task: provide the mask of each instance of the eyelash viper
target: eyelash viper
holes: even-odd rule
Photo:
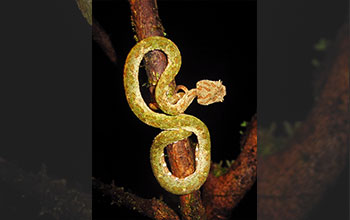
[[[174,194],[180,195],[187,194],[199,189],[205,181],[208,175],[210,167],[210,135],[208,129],[204,123],[196,117],[189,115],[183,113],[196,96],[199,104],[206,105],[216,102],[222,102],[226,91],[225,86],[222,85],[221,81],[214,81],[204,80],[197,82],[197,88],[188,91],[183,85],[178,87],[185,92],[169,94],[170,89],[169,84],[176,77],[181,65],[181,58],[180,53],[176,45],[168,39],[163,37],[156,36],[147,38],[137,43],[128,54],[124,68],[124,76],[123,74],[125,92],[128,103],[131,109],[140,120],[150,126],[156,127],[164,130],[154,138],[150,155],[152,169],[155,176],[161,186],[166,190]],[[141,95],[139,81],[139,67],[144,55],[153,50],[161,50],[166,54],[168,63],[166,68],[160,77],[156,86],[155,93],[156,102],[164,113],[158,113],[151,110],[147,105]],[[195,151],[196,169],[192,174],[184,178],[179,178],[173,175],[167,167],[164,157],[164,148],[170,144],[188,137],[193,133],[197,136],[198,144]]]

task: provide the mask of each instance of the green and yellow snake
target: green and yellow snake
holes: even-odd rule
[[[150,126],[156,127],[165,130],[156,136],[152,144],[150,156],[152,169],[155,176],[161,186],[166,190],[174,194],[180,195],[187,194],[199,189],[206,179],[208,175],[210,167],[210,137],[208,129],[202,121],[193,116],[189,115],[183,113],[196,96],[199,104],[206,105],[216,102],[222,102],[226,91],[225,86],[222,85],[221,81],[214,81],[204,80],[197,82],[196,89],[187,90],[183,85],[181,89],[185,92],[172,93],[169,85],[179,71],[181,64],[181,58],[180,53],[177,47],[173,42],[166,38],[157,36],[147,38],[139,42],[132,48],[127,57],[124,69],[124,85],[126,97],[129,105],[131,109],[140,120]],[[139,81],[139,67],[144,55],[153,50],[161,50],[166,54],[168,63],[166,68],[159,78],[155,91],[155,98],[159,108],[165,113],[159,113],[155,112],[148,107],[141,95]],[[193,133],[197,136],[198,144],[195,151],[196,164],[194,173],[184,178],[179,178],[173,175],[167,167],[164,157],[164,148],[170,144],[188,137]]]

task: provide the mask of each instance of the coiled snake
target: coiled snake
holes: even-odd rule
[[[215,81],[203,80],[196,83],[197,89],[187,90],[185,86],[179,87],[185,92],[178,92],[171,95],[169,85],[179,71],[181,64],[181,58],[180,53],[177,47],[173,42],[166,38],[157,36],[147,38],[137,43],[128,54],[124,68],[124,85],[126,97],[129,105],[131,109],[140,120],[148,125],[164,130],[154,138],[150,155],[152,169],[155,176],[161,186],[166,190],[174,194],[183,195],[199,189],[206,179],[208,175],[210,167],[210,152],[211,148],[209,131],[205,124],[197,118],[183,113],[196,96],[199,104],[206,105],[216,102],[222,102],[226,91],[225,86],[222,85],[221,81]],[[165,113],[159,113],[155,112],[148,107],[141,95],[139,81],[139,67],[144,55],[153,50],[161,50],[166,54],[168,63],[166,68],[159,78],[155,91],[155,98],[159,108]],[[179,178],[173,175],[167,167],[164,157],[164,148],[170,144],[188,137],[193,133],[197,136],[198,144],[195,151],[196,165],[195,172],[184,178]]]

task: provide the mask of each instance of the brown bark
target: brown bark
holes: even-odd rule
[[[215,177],[212,172],[210,174],[203,188],[203,199],[205,206],[207,215],[209,219],[229,219],[233,208],[237,205],[247,192],[249,191],[256,180],[257,164],[257,118],[254,116],[248,128],[246,136],[242,144],[243,149],[236,161],[231,165],[230,169],[226,174],[219,177]]]
[[[295,220],[304,218],[312,207],[319,201],[323,193],[342,171],[348,158],[349,146],[349,68],[349,49],[348,23],[340,31],[328,64],[325,69],[327,77],[325,83],[317,83],[318,85],[323,84],[318,100],[315,104],[307,119],[303,124],[286,150],[266,158],[259,158],[258,173],[258,215],[260,219],[266,219],[271,220],[276,219]]]
[[[194,153],[187,138],[174,144],[168,146],[167,151],[168,155],[172,155],[172,157],[169,161],[173,174],[178,177],[185,177],[191,174],[195,171],[194,157]],[[205,210],[202,204],[201,196],[199,191],[196,191],[191,194],[180,196],[180,208],[182,213],[182,217],[184,220],[197,219],[206,219]]]
[[[131,20],[134,31],[136,33],[135,38],[137,42],[151,36],[164,36],[164,27],[162,26],[160,18],[158,14],[158,9],[157,5],[156,0],[129,0],[131,12]],[[164,53],[160,51],[152,51],[145,55],[144,59],[145,63],[145,67],[148,79],[150,83],[150,90],[152,101],[156,106],[153,95],[154,97],[153,91],[154,92],[155,85],[160,75],[164,70],[167,64],[167,59]]]
[[[116,64],[117,60],[116,53],[112,43],[108,35],[105,31],[97,21],[98,20],[93,19],[92,30],[92,36],[94,41],[96,41],[109,59],[112,63]]]
[[[164,29],[159,18],[157,5],[155,0],[129,0],[132,16],[132,23],[137,36],[136,39],[141,40],[151,36],[164,36]],[[189,175],[195,171],[193,152],[188,139],[172,144],[167,147],[167,151],[171,170],[174,175],[178,177],[184,177]],[[159,76],[164,70],[167,64],[167,60],[165,54],[159,51],[152,51],[145,56],[145,66],[149,82],[151,83],[150,92],[153,99],[154,94],[153,93],[155,85],[156,84],[151,82],[157,82]],[[192,219],[194,216],[201,219],[206,219],[204,208],[201,201],[199,191],[195,191],[189,195],[180,196],[180,202],[182,215],[183,219]],[[175,87],[175,80],[171,86]]]
[[[162,201],[154,198],[150,199],[144,199],[137,196],[131,193],[124,191],[124,188],[120,187],[116,187],[113,183],[109,185],[110,184],[105,184],[98,180],[93,178],[93,189],[100,192],[103,196],[108,198],[111,200],[111,204],[122,205],[132,210],[134,210],[144,215],[153,219],[160,220],[179,220],[179,218],[175,212],[170,208]]]

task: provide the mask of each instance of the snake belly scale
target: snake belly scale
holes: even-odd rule
[[[173,42],[166,38],[157,36],[147,38],[137,43],[128,54],[124,68],[124,85],[127,101],[131,109],[140,120],[150,126],[164,130],[154,138],[151,148],[150,157],[152,169],[155,177],[163,188],[171,193],[179,195],[188,194],[200,188],[205,181],[208,175],[210,167],[210,152],[211,148],[209,131],[205,124],[196,117],[182,113],[185,109],[181,109],[174,111],[167,108],[171,105],[165,97],[169,96],[167,89],[169,84],[176,77],[181,65],[181,58],[180,53],[177,47]],[[150,109],[143,99],[140,91],[139,74],[139,67],[144,55],[153,50],[158,50],[162,51],[166,54],[168,63],[166,68],[161,75],[156,87],[156,100],[161,109],[164,113],[157,113]],[[164,157],[164,148],[170,144],[188,137],[193,133],[197,136],[198,144],[195,151],[196,165],[194,173],[184,178],[179,178],[173,175],[167,167]],[[188,106],[189,102],[182,106]],[[192,102],[193,97],[188,99]]]

